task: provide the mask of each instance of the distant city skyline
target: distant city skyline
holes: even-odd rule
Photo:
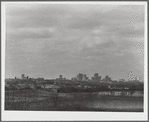
[[[109,75],[103,76],[103,77],[98,74],[99,73],[93,73],[95,74],[91,77],[89,77],[85,74],[79,73],[75,76],[70,78],[64,77],[62,77],[64,76],[60,74],[59,77],[53,78],[35,77],[37,78],[28,76],[24,75],[26,74],[21,74],[21,77],[15,77],[17,76],[9,78],[12,79],[10,78],[15,79],[31,79],[29,78],[34,79],[45,79],[49,80],[47,79],[51,80],[49,79],[54,80],[65,80],[80,81],[99,81],[97,82],[102,81],[108,81],[106,80],[111,81],[136,81],[134,80],[140,81],[140,77],[139,77],[132,73],[134,72],[130,71],[129,71],[128,75],[128,79],[122,79],[124,78],[116,79],[112,79]]]
[[[91,78],[96,73],[103,78],[107,75],[114,79],[128,79],[128,74],[130,70],[143,81],[144,79],[144,5],[109,5],[87,4],[38,4],[22,3],[10,3],[6,5],[6,51],[5,66],[6,64],[5,75],[6,78],[13,77],[20,77],[20,74],[24,74],[27,76],[35,78],[42,77],[48,79],[54,79],[61,75],[69,79],[76,76],[79,72],[85,74]]]

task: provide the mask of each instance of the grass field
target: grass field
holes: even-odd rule
[[[96,94],[98,93],[54,93],[46,91],[42,91],[38,90],[39,91],[31,90],[13,90],[11,91],[6,91],[5,94],[5,110],[19,110],[48,111],[106,111],[133,112],[143,112],[143,97],[135,97],[107,96],[100,96]]]

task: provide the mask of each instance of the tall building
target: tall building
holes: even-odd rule
[[[95,73],[94,76],[94,80],[97,81],[98,81],[98,73]]]
[[[98,78],[98,73],[95,73],[94,76],[94,78]]]
[[[86,81],[87,79],[86,74],[83,74],[82,81]]]
[[[92,77],[92,81],[101,81],[101,76],[99,76],[97,72],[96,74],[95,72],[94,77]]]
[[[59,79],[62,80],[62,75],[59,75]]]
[[[82,81],[83,75],[84,74],[79,73],[77,76],[77,80],[80,81]]]
[[[21,79],[25,79],[25,75],[23,73],[21,76]]]

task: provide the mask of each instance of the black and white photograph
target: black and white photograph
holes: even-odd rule
[[[2,114],[6,120],[21,120],[21,116],[21,112],[25,112],[27,114],[22,115],[25,119],[35,116],[40,118],[40,120],[46,120],[45,117],[40,117],[45,112],[45,116],[49,113],[49,118],[52,116],[58,119],[59,113],[66,115],[59,118],[65,121],[65,118],[73,116],[70,121],[75,115],[76,119],[85,114],[84,120],[88,120],[87,118],[92,117],[88,114],[90,113],[94,116],[98,116],[97,121],[101,118],[110,119],[114,114],[113,119],[119,116],[128,115],[133,115],[128,117],[133,119],[138,118],[140,113],[140,118],[147,118],[147,94],[147,86],[148,88],[147,78],[147,2],[141,2],[78,2],[80,1],[74,2],[37,2],[33,1],[27,2],[3,2],[2,5],[2,62],[2,92]],[[12,111],[12,118],[8,119],[5,113],[8,113]],[[14,112],[19,112],[18,116],[13,116]],[[35,113],[29,117],[30,112]]]

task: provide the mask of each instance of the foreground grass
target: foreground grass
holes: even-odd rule
[[[118,111],[138,112],[142,112],[143,110],[143,98],[141,97],[124,97],[104,96],[99,96],[95,93],[53,93],[46,91],[23,90],[22,91],[18,90],[17,90],[13,91],[7,91],[5,95],[5,110],[24,110],[52,111]]]

